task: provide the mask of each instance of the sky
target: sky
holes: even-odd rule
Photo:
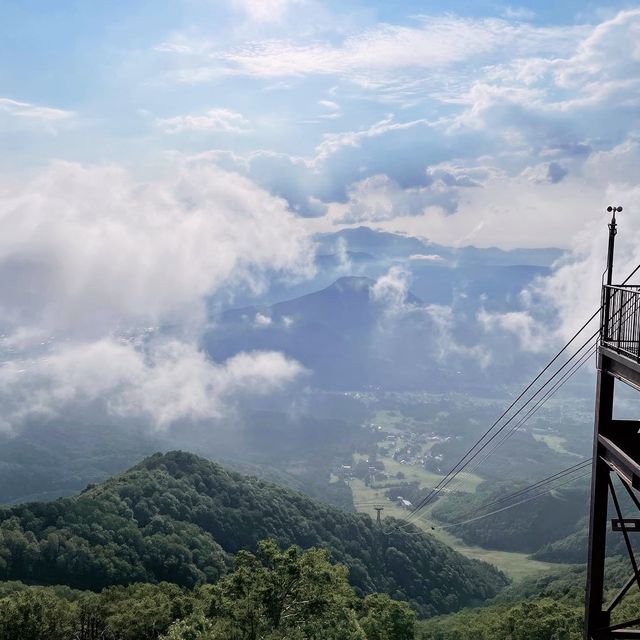
[[[299,365],[278,354],[240,354],[238,362],[208,362],[196,347],[204,326],[203,299],[233,286],[259,290],[270,277],[303,279],[314,271],[313,233],[360,225],[413,235],[449,246],[561,247],[572,257],[536,288],[522,312],[525,323],[535,323],[535,297],[553,300],[563,318],[586,306],[580,284],[600,275],[604,210],[608,204],[624,204],[629,226],[620,241],[621,265],[634,263],[640,230],[631,213],[640,202],[638,183],[640,96],[640,4],[621,2],[402,2],[286,0],[5,1],[0,1],[0,259],[2,354],[0,403],[10,407],[7,429],[26,411],[47,413],[78,398],[107,397],[112,412],[146,414],[162,426],[181,416],[200,417],[216,413],[226,397],[247,386],[265,393],[303,374]],[[171,336],[156,337],[157,326],[172,326]]]

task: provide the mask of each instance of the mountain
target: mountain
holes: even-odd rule
[[[504,287],[500,294],[493,291],[498,286],[490,273],[485,280],[476,272],[476,280],[467,285],[468,294],[460,295],[456,304],[450,307],[425,302],[399,279],[375,280],[359,276],[342,277],[323,289],[300,297],[270,305],[255,305],[225,311],[203,338],[203,349],[215,360],[224,360],[242,351],[276,350],[300,362],[309,370],[304,382],[318,388],[339,391],[380,387],[386,390],[418,390],[436,393],[459,391],[469,392],[487,382],[493,387],[496,381],[512,383],[529,372],[521,365],[537,358],[518,349],[516,336],[503,334],[491,337],[476,319],[480,308],[490,308],[485,291],[492,290],[494,301],[508,293]],[[426,293],[432,298],[451,295],[442,290],[446,279],[437,275],[438,267],[428,267],[434,271],[427,280]],[[482,349],[495,347],[503,354],[489,374],[483,365]],[[520,286],[512,283],[509,295],[516,296]]]
[[[493,596],[506,584],[506,577],[492,566],[466,558],[413,527],[400,526],[400,522],[388,518],[380,528],[366,515],[343,512],[316,502],[299,493],[250,477],[243,476],[192,454],[175,452],[151,456],[130,470],[76,496],[47,503],[34,503],[0,508],[0,580],[17,580],[98,590],[110,585],[166,580],[185,587],[216,580],[229,569],[232,555],[243,549],[254,550],[260,539],[273,538],[282,546],[327,547],[333,559],[347,565],[350,581],[359,594],[385,591],[395,598],[411,600],[424,616],[453,611]]]
[[[106,424],[80,417],[63,421],[57,419],[45,420],[37,424],[29,424],[13,433],[0,433],[0,503],[49,500],[76,493],[88,484],[98,482],[131,466],[145,456],[167,447],[161,442],[160,437],[128,424],[121,424],[114,420]]]
[[[328,389],[351,389],[383,384],[390,388],[416,385],[416,376],[434,368],[427,358],[416,359],[416,344],[431,344],[428,318],[417,312],[423,303],[411,291],[398,303],[403,306],[398,310],[389,306],[388,301],[377,299],[374,293],[374,280],[362,277],[343,277],[320,291],[270,306],[253,306],[226,311],[217,324],[204,338],[204,348],[214,360],[223,360],[240,351],[263,350],[277,350],[297,360],[309,370],[308,380],[315,386]]]

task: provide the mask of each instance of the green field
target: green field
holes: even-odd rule
[[[557,435],[546,433],[542,433],[534,431],[532,435],[537,441],[544,442],[549,448],[558,453],[579,457],[583,457],[579,454],[575,453],[565,448],[565,445],[567,441],[564,437]]]

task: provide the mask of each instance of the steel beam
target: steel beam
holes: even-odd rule
[[[603,609],[605,552],[606,548],[608,497],[608,486],[610,475],[610,469],[604,458],[606,450],[599,437],[600,433],[609,434],[613,418],[614,379],[600,368],[597,378],[591,492],[591,502],[589,528],[587,577],[585,600],[586,609],[585,622],[585,640],[593,640],[603,636],[598,636],[598,631],[610,625],[610,612]],[[608,364],[608,358],[601,358],[604,365]]]

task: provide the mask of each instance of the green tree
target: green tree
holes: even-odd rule
[[[293,545],[282,552],[273,540],[259,542],[257,553],[241,552],[237,554],[235,570],[213,587],[208,587],[209,604],[205,611],[209,617],[218,621],[216,631],[230,640],[284,639],[353,640],[366,640],[354,613],[355,596],[348,583],[346,569],[340,565],[331,565],[326,550],[312,549],[303,552]]]
[[[363,599],[358,608],[360,613],[359,620],[361,626],[366,634],[367,640],[408,640],[414,638],[415,632],[416,615],[406,603],[393,600],[386,594],[372,594]]]
[[[167,631],[174,621],[187,617],[194,611],[194,599],[192,594],[184,589],[173,584],[161,583],[159,585],[147,584],[137,584],[126,587],[113,587],[106,589],[98,596],[91,597],[89,606],[113,636],[121,640],[154,640]]]
[[[217,625],[215,621],[211,620],[201,614],[185,620],[178,621],[171,626],[167,634],[163,636],[163,640],[223,640],[216,630]]]
[[[0,599],[0,639],[5,640],[67,640],[71,637],[74,630],[77,613],[76,605],[61,599],[47,589],[34,588],[21,591]]]

